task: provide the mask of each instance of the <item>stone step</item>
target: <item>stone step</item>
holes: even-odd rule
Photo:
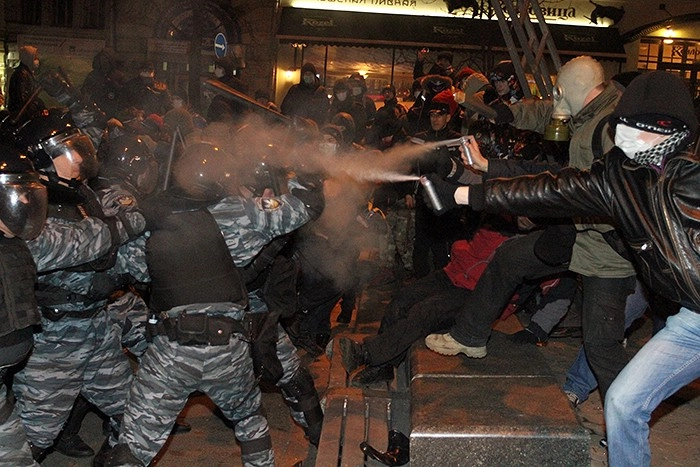
[[[429,350],[420,342],[413,346],[410,357],[411,455],[411,467],[443,465],[458,466],[489,465],[525,465],[570,466],[589,465],[589,433],[579,423],[544,359],[535,346],[515,344],[507,340],[503,334],[495,333],[488,345],[489,355],[483,359],[470,359],[462,355],[454,357],[441,356]]]

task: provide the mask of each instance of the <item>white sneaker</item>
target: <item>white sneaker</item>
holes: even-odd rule
[[[456,341],[448,332],[444,334],[430,334],[425,339],[426,346],[431,350],[442,355],[447,355],[452,356],[461,353],[470,358],[484,358],[487,354],[486,346],[478,347],[471,347],[463,345]]]

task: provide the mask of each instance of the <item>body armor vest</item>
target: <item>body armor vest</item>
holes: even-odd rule
[[[233,262],[217,223],[208,211],[201,209],[197,210],[173,213],[168,216],[160,229],[153,230],[146,246],[146,257],[151,279],[151,291],[150,308],[157,312],[166,311],[178,306],[199,303],[223,303],[230,302],[247,305],[247,294],[240,272]]]
[[[30,253],[23,240],[16,238],[10,238],[0,237],[0,273],[1,281],[0,288],[1,292],[0,299],[0,339],[12,332],[26,328],[40,323],[40,316],[38,312],[34,289],[36,278],[36,266]]]

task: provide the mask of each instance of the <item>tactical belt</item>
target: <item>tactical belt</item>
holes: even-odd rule
[[[77,319],[93,319],[104,307],[103,303],[99,306],[81,310],[74,310],[70,311],[57,309],[52,307],[40,306],[41,314],[47,319],[55,322],[65,317]]]
[[[175,318],[163,313],[156,319],[149,319],[147,326],[149,340],[156,336],[167,336],[169,341],[188,346],[203,345],[216,346],[227,345],[233,333],[237,333],[247,336],[249,331],[242,321],[227,317],[203,313],[195,314],[187,314],[181,311]]]

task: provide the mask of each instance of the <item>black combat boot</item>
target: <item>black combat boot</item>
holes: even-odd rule
[[[118,415],[109,418],[109,431],[106,438],[93,460],[93,467],[102,467],[106,465],[107,458],[111,455],[112,449],[112,445],[110,445],[110,439],[116,445],[119,435],[121,425],[122,415]]]
[[[84,397],[78,396],[68,419],[54,446],[55,450],[69,457],[80,458],[95,456],[94,450],[82,440],[79,433],[82,422],[90,409],[90,404]]]
[[[318,394],[315,388],[313,377],[305,367],[299,367],[293,378],[288,383],[279,386],[285,397],[285,401],[295,412],[302,412],[306,423],[304,430],[307,438],[312,445],[318,446],[320,439],[324,416],[321,408]]]
[[[39,464],[43,462],[47,458],[48,454],[52,452],[52,447],[45,448],[41,448],[32,444],[31,442],[28,442],[29,446],[31,450],[32,458]]]

